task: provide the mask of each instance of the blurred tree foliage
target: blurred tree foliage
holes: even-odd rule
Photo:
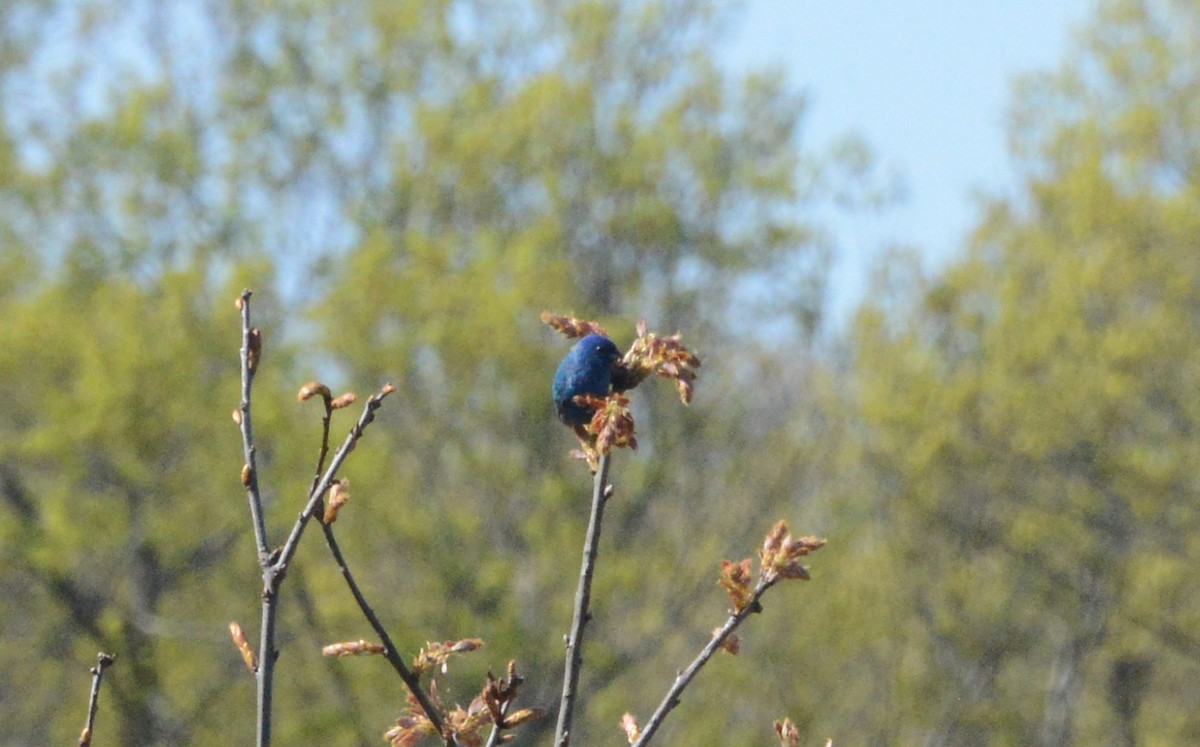
[[[448,700],[469,701],[486,670],[519,659],[530,704],[550,708],[556,699],[590,484],[549,404],[549,375],[568,344],[536,321],[543,308],[598,318],[623,345],[640,315],[662,332],[681,330],[706,361],[691,409],[652,382],[636,392],[641,451],[617,457],[582,684],[581,742],[616,740],[623,710],[644,717],[725,612],[717,564],[751,554],[775,518],[830,537],[810,586],[779,589],[746,628],[741,656],[715,659],[661,733],[663,744],[768,744],[771,720],[790,714],[807,736],[852,744],[1180,744],[1200,738],[1194,703],[1200,688],[1195,416],[1197,280],[1200,12],[1187,3],[1106,1],[1062,70],[1025,81],[1013,112],[1013,150],[1025,176],[1017,196],[991,202],[961,260],[931,276],[898,260],[845,339],[819,332],[828,237],[802,220],[818,201],[878,203],[860,147],[820,160],[797,147],[804,102],[773,74],[729,79],[711,53],[737,8],[714,0],[478,0],[248,3],[237,0],[14,1],[0,5],[0,378],[0,540],[3,546],[0,675],[6,744],[72,740],[83,717],[87,667],[101,648],[120,657],[107,676],[98,733],[130,745],[247,742],[253,729],[253,686],[224,630],[231,618],[255,631],[259,587],[231,412],[237,397],[235,291],[250,284],[267,346],[256,391],[256,425],[275,541],[303,498],[319,435],[316,407],[295,404],[295,388],[313,377],[363,394],[390,380],[400,387],[347,465],[353,498],[336,525],[352,565],[401,646],[480,635],[488,646],[452,667]],[[374,744],[402,707],[402,686],[378,661],[320,659],[319,644],[369,635],[318,540],[307,538],[284,588],[276,725],[279,743]]]
[[[799,503],[785,467],[740,452],[792,426],[765,402],[741,394],[770,359],[757,349],[755,325],[769,320],[796,342],[781,346],[801,369],[779,369],[776,395],[795,403],[794,377],[810,367],[827,243],[796,218],[839,170],[797,155],[802,100],[773,75],[728,79],[709,52],[735,9],[707,0],[472,2],[252,3],[211,0],[117,3],[15,1],[0,9],[4,116],[0,148],[0,229],[4,238],[0,372],[10,403],[0,415],[6,607],[2,616],[6,734],[20,744],[67,740],[79,729],[86,666],[99,648],[119,654],[100,728],[129,745],[246,741],[253,726],[253,688],[224,632],[230,618],[254,630],[258,589],[231,411],[236,399],[236,288],[253,285],[267,344],[256,400],[270,515],[277,539],[302,497],[318,434],[316,411],[294,404],[294,386],[315,377],[367,391],[390,379],[402,388],[350,463],[354,502],[338,523],[352,561],[404,646],[477,634],[489,640],[449,697],[468,701],[485,670],[518,658],[534,705],[554,704],[590,482],[549,406],[549,375],[567,343],[537,322],[542,308],[598,316],[626,343],[640,314],[664,332],[682,329],[713,365],[694,407],[684,411],[667,388],[640,396],[643,453],[621,460],[584,686],[591,700],[577,737],[609,738],[623,709],[647,711],[724,612],[715,574],[721,557],[750,553],[773,520]],[[285,591],[276,732],[282,743],[373,744],[402,707],[401,684],[374,662],[321,660],[318,644],[367,633],[317,541],[305,545]],[[723,741],[762,735],[793,700],[787,693],[720,710],[730,688],[716,683],[672,738]],[[754,671],[753,652],[733,668]]]
[[[917,576],[892,595],[900,623],[894,633],[904,652],[886,678],[913,721],[895,725],[900,741],[936,744],[1183,744],[1200,736],[1195,704],[1200,687],[1197,562],[1197,386],[1200,358],[1191,340],[1200,328],[1200,171],[1200,109],[1200,11],[1193,3],[1108,1],[1080,38],[1079,54],[1058,71],[1026,80],[1020,88],[1013,121],[1014,150],[1025,177],[1019,196],[990,204],[963,260],[861,314],[856,347],[866,457],[880,480],[880,510],[890,522],[891,560]]]

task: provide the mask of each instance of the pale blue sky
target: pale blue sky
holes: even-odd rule
[[[1069,49],[1073,32],[1094,10],[1094,0],[979,0],[952,2],[924,0],[745,0],[746,14],[726,50],[726,60],[735,70],[773,65],[785,69],[790,83],[808,94],[810,106],[804,124],[804,145],[817,147],[851,131],[868,141],[883,166],[898,169],[908,190],[906,200],[877,221],[839,219],[834,226],[843,252],[834,271],[832,290],[835,312],[842,314],[861,296],[868,267],[883,241],[894,240],[918,246],[933,263],[953,255],[976,217],[972,191],[1000,192],[1013,183],[1004,130],[1013,79],[1022,73],[1054,68]]]

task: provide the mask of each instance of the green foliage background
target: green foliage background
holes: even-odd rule
[[[713,660],[662,732],[662,744],[770,744],[772,720],[790,715],[813,744],[1187,744],[1200,740],[1200,630],[1196,423],[1200,316],[1200,12],[1191,3],[1103,1],[1062,68],[1021,82],[1012,108],[1012,153],[1024,176],[1017,195],[991,200],[959,259],[932,273],[901,257],[880,268],[878,286],[846,330],[823,323],[824,268],[838,244],[815,220],[830,203],[876,206],[881,196],[856,144],[813,154],[799,136],[805,102],[774,73],[731,79],[711,55],[736,7],[709,0],[548,0],[396,2],[13,2],[0,5],[0,506],[0,637],[0,703],[4,744],[64,743],[78,735],[95,651],[118,653],[103,695],[98,742],[137,745],[249,742],[253,730],[254,688],[225,632],[230,619],[256,631],[259,583],[230,412],[237,402],[238,290],[250,285],[267,343],[254,403],[271,535],[278,543],[302,501],[319,438],[319,412],[294,400],[297,386],[316,377],[364,396],[388,380],[399,387],[347,466],[354,498],[337,524],[352,566],[402,646],[479,635],[488,646],[452,667],[450,700],[468,701],[486,671],[519,660],[528,704],[554,707],[591,482],[549,406],[549,376],[567,344],[537,321],[543,308],[599,319],[625,345],[639,316],[664,333],[680,330],[706,361],[694,404],[685,410],[665,385],[636,391],[640,451],[618,456],[596,590],[577,743],[618,741],[621,712],[647,716],[671,680],[725,616],[717,564],[751,554],[776,518],[828,539],[810,584],[781,586],[745,630],[742,654]],[[278,743],[375,744],[402,708],[402,686],[377,660],[324,660],[318,646],[369,634],[316,535],[306,538],[284,590],[276,719]],[[545,724],[523,731],[520,744],[547,743]]]

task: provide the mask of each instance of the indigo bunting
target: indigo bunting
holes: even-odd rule
[[[605,336],[598,334],[590,334],[579,341],[564,358],[559,365],[553,381],[553,397],[558,418],[565,424],[575,427],[584,425],[592,419],[592,411],[574,402],[574,397],[585,394],[603,398],[609,395],[612,382],[613,366],[621,356],[615,344]]]

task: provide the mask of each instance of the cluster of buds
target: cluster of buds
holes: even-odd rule
[[[622,394],[613,394],[598,406],[592,419],[587,428],[596,438],[596,449],[602,453],[609,453],[613,447],[626,447],[637,450],[637,443],[635,433],[635,424],[629,408],[630,399]]]
[[[583,448],[572,452],[574,456],[587,461],[593,472],[597,470],[599,457],[615,448],[637,448],[634,420],[629,408],[629,398],[623,394],[634,388],[652,375],[673,380],[683,403],[690,404],[701,360],[684,346],[681,335],[661,336],[648,331],[646,322],[642,320],[636,325],[637,337],[628,351],[612,367],[611,380],[612,394],[605,398],[588,395],[577,396],[574,402],[594,412],[591,422],[575,428]],[[591,334],[607,335],[602,326],[595,322],[543,312],[541,318],[544,323],[571,339],[581,338]]]
[[[488,671],[484,688],[477,700],[481,699],[490,714],[492,723],[502,730],[512,729],[528,721],[541,717],[544,713],[538,709],[526,708],[510,712],[510,707],[523,680],[517,673],[515,661],[509,661],[505,677],[497,679]],[[500,737],[500,742],[509,742],[514,738],[514,734],[505,734]]]
[[[476,651],[484,645],[484,640],[476,638],[469,638],[457,641],[437,642],[427,642],[426,647],[421,649],[413,660],[413,669],[418,674],[435,671],[446,673],[448,666],[448,661],[452,655]]]
[[[435,679],[431,681],[429,691],[430,700],[442,716],[446,735],[439,734],[417,700],[410,694],[407,699],[408,709],[383,736],[395,747],[412,747],[426,737],[451,738],[462,747],[478,747],[485,742],[483,731],[490,725],[500,730],[513,729],[542,715],[541,711],[528,708],[510,712],[510,707],[523,680],[516,672],[515,662],[509,662],[505,678],[497,679],[489,671],[483,689],[465,708],[458,704],[452,709],[445,708]],[[501,734],[497,742],[507,743],[513,740],[516,734]]]
[[[453,735],[456,743],[465,747],[477,747],[483,744],[485,739],[482,731],[492,723],[491,715],[481,697],[475,697],[466,708],[456,704],[452,710],[447,711],[443,710],[445,727],[448,732]]]
[[[606,398],[600,398],[589,395],[580,395],[575,398],[576,402],[592,410],[594,415],[591,420],[583,429],[585,437],[580,437],[581,449],[572,454],[587,461],[593,472],[597,470],[600,455],[610,453],[613,448],[637,448],[634,419],[629,407],[630,399],[622,394],[615,393]]]
[[[739,562],[722,561],[720,584],[725,588],[733,602],[735,612],[740,613],[749,608],[756,608],[758,597],[768,588],[783,579],[810,579],[808,569],[799,562],[800,558],[823,547],[826,543],[825,539],[808,536],[796,538],[791,535],[785,521],[779,520],[767,534],[759,554],[760,561],[759,578],[757,584],[752,583],[751,559],[747,558]]]
[[[739,613],[748,608],[754,602],[755,592],[751,582],[751,559],[747,558],[736,563],[723,559],[719,582],[725,588],[733,603],[735,612]]]
[[[781,579],[794,579],[809,580],[810,576],[807,568],[800,563],[798,559],[826,545],[825,539],[809,536],[805,536],[797,538],[792,536],[785,521],[780,520],[767,535],[760,553],[762,579],[767,584],[772,584]]]
[[[395,747],[412,747],[416,745],[425,737],[437,737],[441,736],[428,717],[417,699],[410,692],[406,699],[408,709],[404,715],[398,718],[393,726],[384,733],[383,738]],[[432,681],[429,690],[430,699],[439,712],[444,712],[436,681]]]
[[[683,345],[680,333],[669,336],[660,336],[648,331],[645,320],[640,320],[637,325],[637,338],[614,371],[613,389],[618,392],[626,391],[635,387],[651,375],[674,380],[677,391],[684,405],[691,403],[695,380],[698,376],[697,370],[701,365],[700,359]]]
[[[573,317],[556,315],[543,311],[540,316],[541,321],[562,334],[569,339],[579,339],[591,334],[600,334],[608,337],[607,332],[598,323]]]

